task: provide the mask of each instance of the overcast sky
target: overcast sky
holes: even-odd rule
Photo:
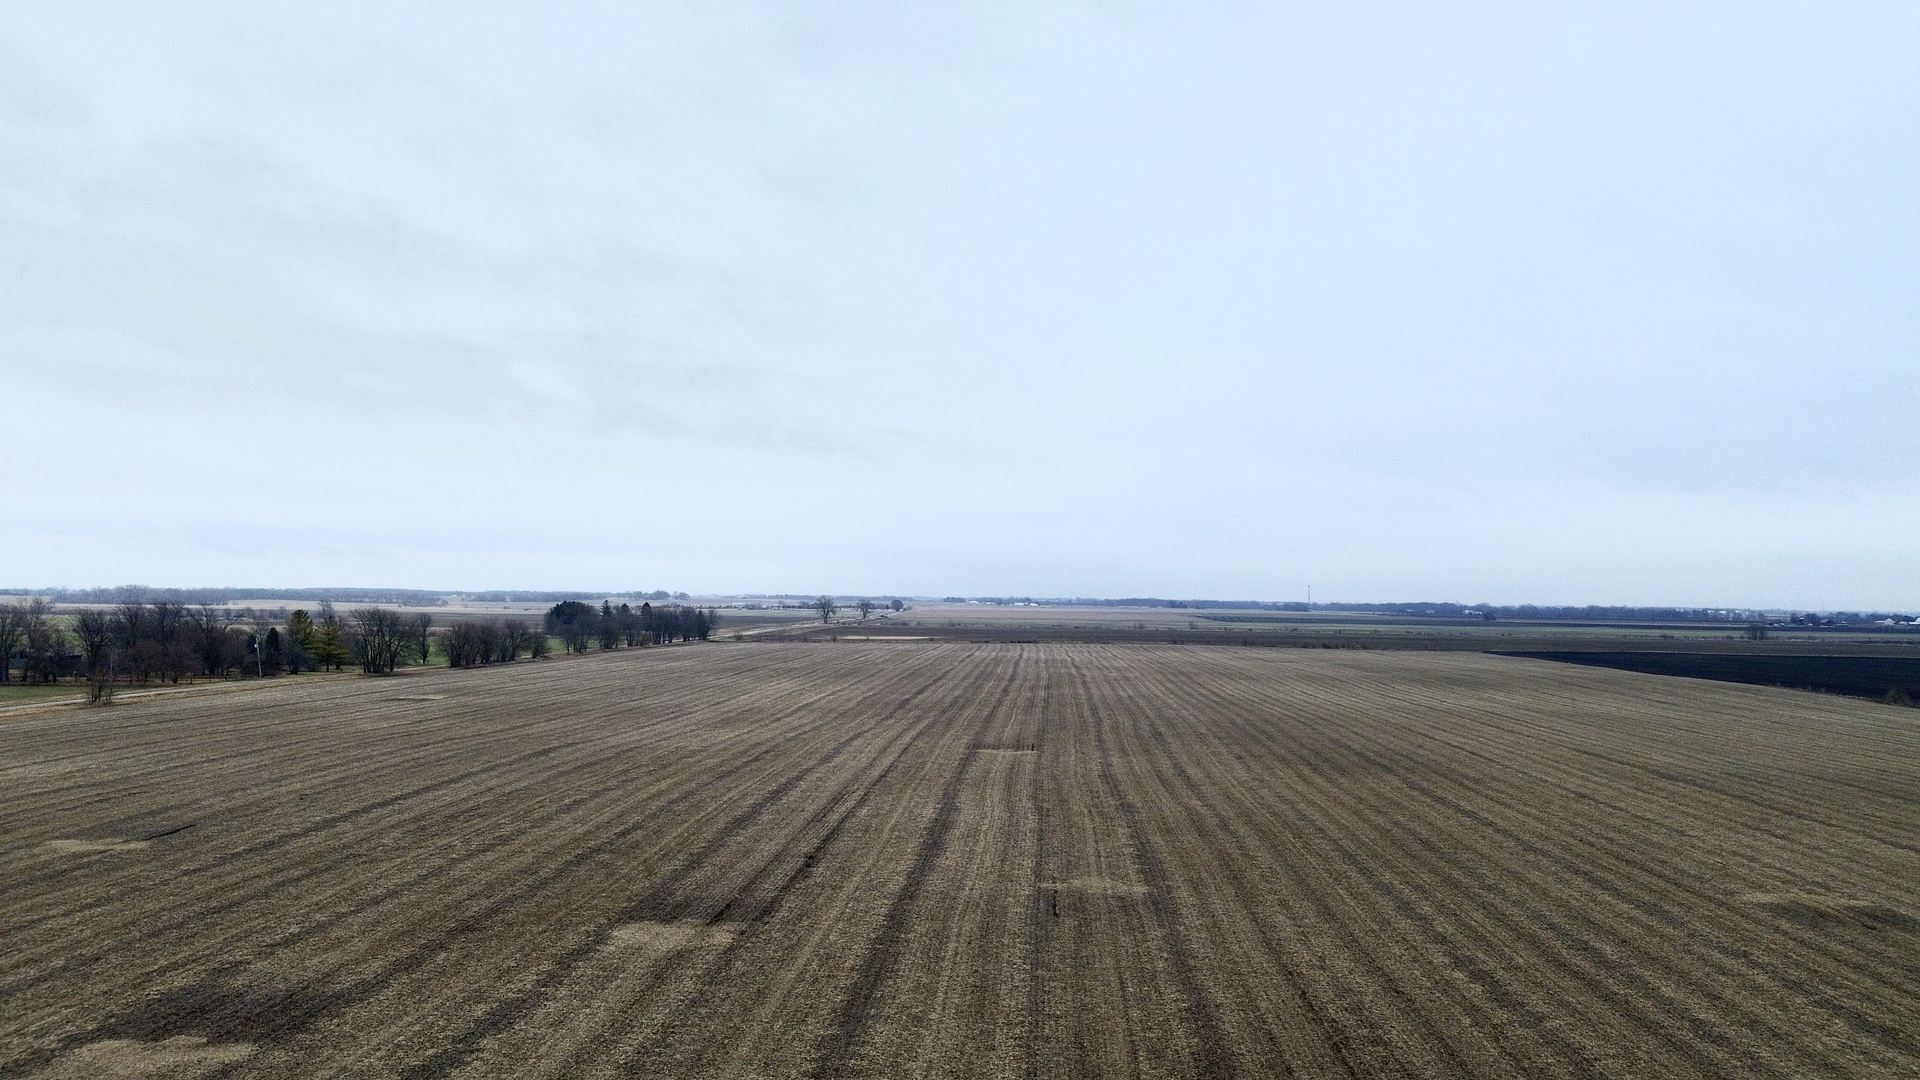
[[[97,4],[9,3],[0,20],[0,585],[222,584],[1260,598],[1379,599],[1920,609],[1920,8],[1910,4],[1022,4]]]

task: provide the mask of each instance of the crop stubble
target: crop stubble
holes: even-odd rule
[[[1347,653],[1119,645],[773,644],[652,649],[539,665],[300,686],[16,717],[1,726],[0,1075],[381,1076],[1890,1075],[1920,1072],[1920,739],[1911,710],[1814,695],[1469,654]]]

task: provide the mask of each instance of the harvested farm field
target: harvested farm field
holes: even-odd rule
[[[1920,1073],[1920,710],[1855,699],[1485,654],[1080,643],[772,642],[675,646],[381,679],[280,680],[235,692],[0,713],[0,1076],[98,1077],[1095,1076],[1894,1076]]]

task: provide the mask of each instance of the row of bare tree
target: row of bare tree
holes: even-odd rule
[[[720,619],[716,610],[674,604],[657,607],[645,602],[637,608],[604,600],[598,609],[579,601],[565,601],[554,606],[545,616],[544,625],[547,633],[559,638],[567,652],[583,652],[596,643],[603,650],[652,644],[659,645],[675,641],[709,640]]]
[[[823,623],[831,622],[841,606],[836,598],[824,595],[807,605],[820,614]],[[880,605],[867,598],[861,598],[851,606],[859,612],[860,620],[866,620],[873,611],[878,609]],[[890,611],[897,612],[903,610],[905,604],[899,598],[893,598],[886,605]]]
[[[16,657],[23,680],[44,683],[83,675],[96,682],[178,682],[190,676],[264,675],[357,665],[369,673],[389,673],[403,662],[425,662],[431,650],[431,616],[375,607],[354,608],[343,619],[325,602],[313,614],[298,609],[287,616],[283,627],[264,617],[238,620],[230,609],[165,600],[83,608],[64,621],[41,600],[0,606],[0,681],[10,680]]]
[[[10,678],[13,658],[21,657],[21,676],[25,681],[47,683],[68,675],[144,682],[157,678],[173,682],[194,674],[224,674],[249,657],[249,634],[235,627],[225,611],[207,606],[192,608],[178,601],[121,604],[114,608],[86,608],[63,623],[40,599],[0,606],[0,655],[7,659],[0,667],[0,682]]]
[[[449,665],[453,667],[468,667],[516,661],[523,653],[534,659],[545,657],[549,651],[548,635],[536,630],[519,618],[458,621],[442,633],[441,640]]]
[[[429,662],[437,643],[451,666],[464,667],[546,656],[551,634],[570,652],[709,639],[718,620],[717,611],[679,605],[591,605],[571,600],[554,606],[538,628],[518,619],[456,621],[436,634],[431,615],[375,606],[355,607],[342,616],[326,601],[313,612],[296,609],[280,620],[248,613],[244,620],[227,608],[165,600],[82,608],[70,616],[56,615],[43,600],[0,606],[0,682],[12,680],[17,660],[21,679],[44,683],[84,675],[96,684],[160,681],[176,683],[188,677],[262,676],[355,665],[368,674],[389,674],[404,664]]]
[[[359,607],[351,610],[347,620],[346,643],[350,657],[367,674],[390,674],[405,662],[426,663],[431,656],[432,634],[432,618],[426,613],[408,614],[392,608],[376,607]]]
[[[14,657],[21,657],[21,680],[28,682],[50,682],[65,673],[72,652],[71,641],[64,628],[52,618],[45,602],[37,599],[26,603],[0,605],[0,666],[0,682],[10,681]]]

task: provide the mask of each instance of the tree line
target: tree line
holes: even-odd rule
[[[637,609],[625,603],[616,606],[605,600],[598,609],[579,601],[562,601],[548,611],[543,622],[547,633],[560,639],[567,652],[579,653],[596,644],[603,650],[646,645],[661,645],[676,641],[709,640],[719,621],[717,610],[675,604],[656,607],[645,601]]]
[[[841,608],[839,601],[834,597],[822,595],[806,606],[819,613],[823,623],[829,623]],[[879,609],[880,605],[868,598],[860,598],[852,604],[853,609],[858,611],[861,620],[866,620],[872,612]],[[893,612],[902,611],[905,605],[899,598],[893,598],[885,606]]]
[[[264,616],[237,617],[228,609],[167,599],[82,609],[68,617],[56,616],[43,599],[0,606],[0,682],[12,681],[16,659],[22,681],[48,684],[65,677],[86,677],[94,681],[178,684],[183,678],[296,673],[307,670],[341,670],[353,664],[370,673],[389,673],[405,661],[425,662],[430,652],[431,616],[372,607],[355,608],[342,618],[327,601],[313,613],[299,609],[287,614],[283,628]]]
[[[523,653],[533,660],[547,656],[550,648],[548,635],[532,627],[523,620],[515,618],[468,620],[455,623],[442,634],[442,649],[451,667],[468,667],[516,661]]]
[[[356,667],[367,674],[389,674],[405,665],[429,663],[437,651],[454,668],[545,658],[555,637],[569,653],[710,639],[719,619],[717,611],[675,604],[603,604],[598,608],[573,600],[556,604],[537,627],[519,618],[460,620],[436,629],[432,615],[373,606],[355,607],[342,615],[326,600],[311,612],[298,608],[279,620],[250,612],[239,618],[229,609],[168,599],[132,601],[60,615],[38,598],[22,603],[0,604],[0,680],[45,684],[82,676],[97,687],[125,683],[176,683],[196,677],[265,676]]]

